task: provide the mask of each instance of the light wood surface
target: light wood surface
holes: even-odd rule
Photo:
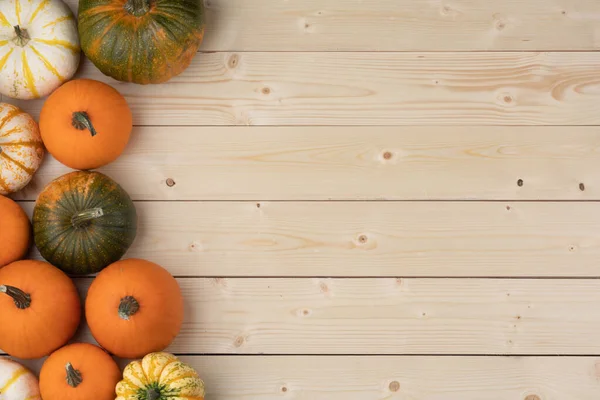
[[[126,257],[147,258],[162,265],[176,276],[433,276],[525,277],[580,276],[600,277],[600,203],[534,203],[486,202],[480,203],[448,202],[341,202],[137,202],[136,206],[140,219],[139,234]],[[34,203],[23,203],[24,208],[31,214]],[[36,251],[32,256],[41,258]]]
[[[207,51],[425,51],[518,50],[596,50],[600,48],[600,4],[593,0],[578,0],[567,2],[559,0],[507,0],[503,1],[485,0],[424,1],[412,0],[344,0],[290,0],[286,1],[264,0],[204,0],[206,13],[207,31],[201,50]],[[73,10],[77,9],[78,0],[66,0]]]
[[[189,354],[344,354],[367,355],[581,355],[600,354],[600,309],[597,305],[600,300],[600,279],[494,279],[336,278],[178,278],[185,300],[185,316],[182,331],[166,351]],[[91,279],[78,277],[77,282],[83,298]],[[94,341],[87,328],[82,328],[75,340]]]
[[[248,53],[217,53],[199,54],[185,73],[162,85],[142,85],[116,83],[103,75],[86,60],[78,76],[110,82],[125,95],[134,113],[134,123],[140,125],[438,125],[591,125],[600,123],[600,53],[592,52],[504,53],[500,52],[448,53],[343,53],[252,52]],[[37,116],[43,101],[10,101]]]
[[[597,400],[600,392],[600,161],[600,2],[593,0],[377,0],[205,0],[207,23],[206,39],[188,71],[164,84],[143,86],[117,82],[103,75],[85,58],[77,77],[106,81],[124,94],[132,109],[136,128],[124,156],[101,170],[121,183],[135,200],[140,217],[138,238],[127,255],[160,263],[177,276],[185,297],[185,325],[169,349],[197,368],[207,384],[208,400]],[[36,197],[49,181],[69,171],[49,156],[29,187],[13,196],[31,214]],[[24,102],[1,97],[38,117],[44,100]],[[92,278],[75,278],[83,300]],[[84,323],[74,340],[94,341]],[[42,360],[25,362],[37,372]],[[78,0],[66,0],[74,10]]]
[[[115,162],[100,170],[117,180],[135,200],[477,200],[600,200],[600,160],[599,156],[600,127],[488,127],[153,127],[137,127],[124,155]],[[31,184],[13,198],[34,200],[47,183],[70,170],[49,156]],[[169,178],[176,184],[169,187],[166,183]]]
[[[367,399],[434,400],[451,399],[472,400],[540,399],[549,400],[597,400],[599,388],[600,359],[596,357],[414,357],[391,356],[387,357],[324,356],[267,357],[255,356],[182,356],[181,359],[199,370],[208,388],[207,400],[277,400],[289,398],[296,400],[363,400]],[[40,368],[41,362],[26,362],[27,366],[36,371]]]

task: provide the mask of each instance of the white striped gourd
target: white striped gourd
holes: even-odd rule
[[[44,149],[38,126],[32,117],[17,107],[6,103],[0,103],[0,195],[7,195],[20,190],[28,184],[39,167],[43,159]]]
[[[16,362],[4,357],[0,357],[0,398],[4,400],[41,400],[38,382],[37,378],[26,368]]]
[[[80,47],[76,22],[72,12],[67,5],[60,0],[0,0],[0,93],[9,97],[20,99],[32,99],[46,96],[75,74],[80,60]]]

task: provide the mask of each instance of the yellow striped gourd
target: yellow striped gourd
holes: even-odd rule
[[[130,363],[124,370],[123,379],[116,387],[117,400],[203,400],[205,395],[204,383],[193,368],[177,359],[174,355],[163,352],[157,352],[146,355],[143,360]]]
[[[76,22],[72,12],[62,0],[0,0],[0,93],[9,97],[20,99],[32,99],[46,96],[75,74],[80,61],[80,46]]]
[[[0,357],[0,397],[4,400],[41,400],[38,381],[31,371],[16,362],[5,357]]]

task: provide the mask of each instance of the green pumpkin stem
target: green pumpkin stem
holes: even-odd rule
[[[156,388],[149,388],[147,391],[146,395],[147,400],[157,400],[161,398],[161,392]]]
[[[79,228],[84,226],[94,219],[104,216],[103,208],[92,208],[94,209],[89,209],[75,215],[71,218],[71,222],[74,228]]]
[[[80,112],[74,112],[72,116],[72,124],[76,129],[81,130],[86,129],[90,131],[92,137],[96,136],[97,132],[95,129],[89,116],[84,110]]]
[[[75,388],[80,385],[83,381],[82,375],[80,371],[75,369],[70,362],[68,362],[65,367],[66,371],[66,380],[69,386],[73,388]]]
[[[19,25],[15,25],[14,28],[16,35],[15,41],[19,46],[24,47],[30,40],[30,38],[26,30],[22,29]]]
[[[16,306],[20,309],[26,309],[30,307],[31,303],[31,297],[30,295],[15,287],[11,286],[4,285],[0,285],[0,293],[5,293],[12,298]]]
[[[134,297],[130,296],[125,296],[127,297],[122,298],[118,309],[119,317],[124,320],[129,320],[131,316],[135,315],[138,311],[140,307],[138,301]]]
[[[143,16],[150,11],[151,5],[151,0],[127,0],[127,1],[124,7],[127,12],[137,17]]]

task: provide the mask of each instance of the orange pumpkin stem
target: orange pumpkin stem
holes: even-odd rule
[[[19,25],[15,25],[14,28],[16,35],[15,41],[19,46],[24,47],[30,40],[30,38],[26,30],[22,29]]]
[[[145,14],[151,9],[150,0],[128,0],[124,7],[126,11],[133,15],[137,17],[143,16]]]
[[[71,219],[71,222],[74,228],[80,228],[85,226],[91,221],[104,215],[103,208],[94,208],[92,209],[86,210],[73,216]]]
[[[66,371],[66,380],[69,386],[73,388],[75,388],[80,385],[83,381],[82,375],[80,371],[75,369],[70,362],[68,362],[65,367]]]
[[[15,287],[4,285],[0,285],[0,293],[4,293],[13,298],[15,305],[20,309],[28,309],[31,305],[31,297],[30,295]]]
[[[97,132],[94,127],[89,116],[84,110],[80,112],[74,112],[72,116],[72,124],[76,129],[81,130],[88,129],[90,132],[92,137],[97,135]]]
[[[138,301],[132,296],[127,296],[122,298],[119,306],[118,313],[119,311],[119,317],[124,320],[129,320],[131,316],[136,314],[140,307]]]

